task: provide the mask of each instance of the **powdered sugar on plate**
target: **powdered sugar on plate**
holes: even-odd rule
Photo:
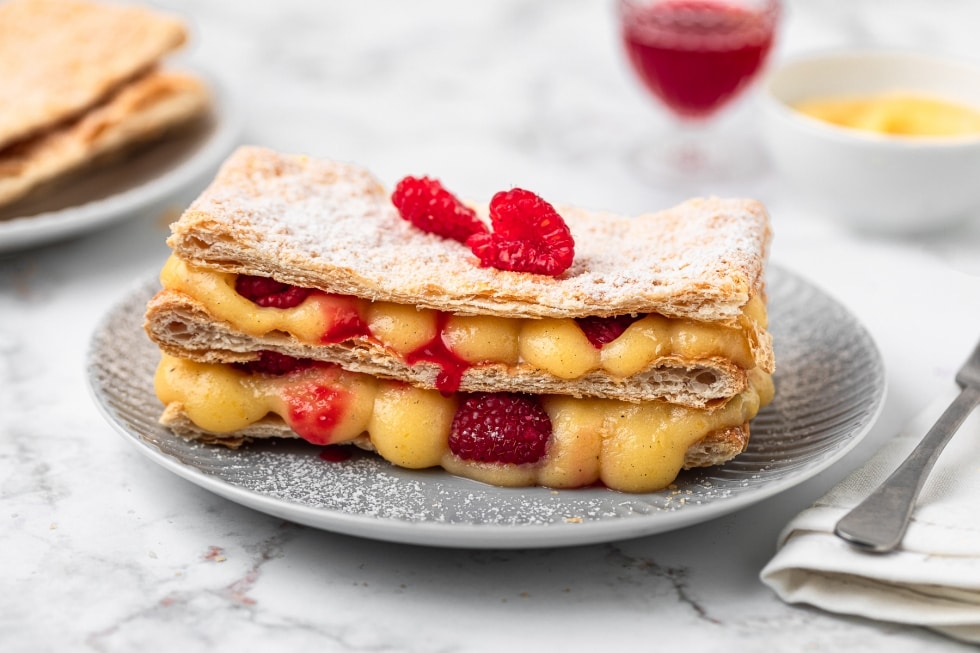
[[[884,398],[884,371],[879,353],[867,333],[845,308],[803,280],[777,267],[769,276],[770,318],[780,364],[775,376],[776,399],[755,418],[748,450],[722,467],[683,472],[672,487],[656,493],[629,494],[600,489],[498,488],[453,476],[441,470],[401,470],[364,451],[338,463],[321,459],[318,447],[294,441],[256,443],[234,450],[183,440],[157,423],[162,406],[153,393],[153,375],[160,354],[142,330],[144,306],[159,286],[156,278],[141,282],[108,314],[93,336],[88,362],[89,378],[96,403],[116,430],[150,460],[209,491],[265,513],[318,528],[385,540],[440,546],[519,548],[595,543],[667,531],[721,516],[786,490],[830,466],[861,440],[875,420]]]

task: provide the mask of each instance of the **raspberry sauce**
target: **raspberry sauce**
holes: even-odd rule
[[[436,380],[436,388],[444,394],[449,394],[458,390],[463,373],[472,365],[454,354],[446,345],[442,338],[449,317],[449,313],[437,312],[436,336],[424,345],[406,355],[405,360],[408,365],[413,365],[420,362],[428,362],[439,366],[440,370]]]
[[[343,462],[350,459],[352,456],[351,446],[333,445],[335,446],[325,446],[319,453],[319,458],[327,462],[336,463]]]
[[[761,67],[772,45],[776,9],[751,10],[728,4],[722,0],[671,0],[645,6],[641,1],[625,8],[623,16],[623,38],[630,61],[648,89],[679,115],[694,118],[706,117],[734,98],[745,88]]]
[[[360,337],[373,337],[369,326],[361,316],[356,298],[339,295],[329,295],[316,290],[298,288],[261,278],[248,278],[246,282],[235,284],[241,294],[258,303],[257,297],[271,295],[276,297],[295,296],[302,294],[304,299],[309,295],[317,296],[327,328],[320,338],[321,344],[333,344]],[[442,336],[449,317],[447,313],[437,312],[436,336],[424,345],[405,355],[405,362],[409,365],[424,362],[436,364],[440,369],[436,382],[436,388],[446,395],[458,389],[462,375],[471,365],[456,355],[445,345]],[[284,308],[278,302],[264,304]]]
[[[326,344],[339,343],[352,338],[371,336],[370,329],[359,313],[356,301],[350,298],[334,295],[330,295],[329,300],[321,304],[326,323],[329,325],[326,331],[320,338],[321,343]]]

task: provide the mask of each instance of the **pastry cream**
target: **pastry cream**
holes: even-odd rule
[[[807,115],[840,126],[892,135],[909,136],[953,136],[973,134],[980,134],[980,109],[938,98],[920,95],[892,93],[868,97],[814,99],[799,103],[794,108]]]
[[[701,323],[649,314],[630,325],[621,336],[599,348],[592,345],[574,319],[513,319],[484,316],[457,316],[409,306],[317,292],[311,294],[298,306],[285,309],[258,306],[235,291],[236,275],[200,269],[171,255],[160,276],[164,287],[185,293],[203,304],[216,319],[224,321],[243,333],[258,337],[274,331],[286,332],[303,342],[312,344],[330,342],[331,327],[354,312],[367,328],[367,335],[394,352],[408,359],[427,343],[439,339],[450,353],[468,366],[482,363],[529,364],[564,379],[575,379],[599,368],[617,377],[627,377],[644,370],[658,357],[674,355],[690,358],[722,357],[746,369],[755,368],[752,340],[756,325],[765,328],[767,319],[763,300],[756,296],[745,306],[737,327]]]
[[[279,416],[297,435],[316,444],[363,443],[365,433],[373,449],[393,464],[409,468],[441,466],[451,472],[501,486],[542,485],[559,488],[585,486],[599,481],[613,489],[631,492],[656,491],[670,484],[682,468],[687,449],[710,432],[744,425],[773,397],[772,377],[755,369],[750,375],[750,388],[715,410],[698,410],[660,402],[634,404],[614,400],[545,396],[539,398],[552,423],[553,431],[546,456],[536,463],[521,465],[480,463],[461,459],[448,450],[449,431],[459,398],[397,382],[346,371],[330,364],[318,364],[280,376],[250,374],[231,365],[198,363],[163,355],[155,377],[155,389],[162,402],[179,404],[190,420],[203,430],[218,434],[237,432],[273,413]]]

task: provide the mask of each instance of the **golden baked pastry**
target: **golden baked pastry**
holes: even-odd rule
[[[773,352],[765,314],[764,267],[770,233],[765,209],[751,200],[697,199],[662,212],[629,218],[564,206],[558,210],[576,241],[574,263],[558,277],[482,267],[464,243],[421,231],[400,217],[383,185],[367,171],[354,165],[243,147],[228,159],[211,185],[172,227],[172,255],[161,276],[164,287],[147,306],[146,331],[165,354],[157,375],[157,392],[167,406],[162,421],[184,436],[236,446],[255,437],[301,437],[318,444],[352,443],[379,451],[388,460],[407,467],[441,466],[453,472],[502,485],[580,486],[600,482],[619,490],[643,491],[663,488],[684,467],[718,464],[742,452],[748,440],[748,422],[772,395]],[[462,456],[449,443],[452,425],[473,399],[499,395],[533,398],[550,420],[551,431],[534,462],[505,462]],[[240,284],[256,280],[303,294],[296,305],[258,305]],[[596,344],[589,336],[585,321],[627,317],[615,337]]]
[[[34,188],[67,172],[84,166],[107,154],[118,152],[135,143],[151,140],[159,136],[172,126],[186,122],[203,113],[209,105],[209,91],[201,79],[183,73],[154,70],[127,84],[106,101],[75,119],[32,138],[24,139],[0,151],[0,204],[6,204],[27,195]]]
[[[205,84],[192,75],[159,70],[160,60],[186,42],[186,27],[178,19],[143,7],[98,3],[85,0],[11,0],[0,5],[0,204],[10,204],[39,185],[137,143],[146,142],[204,113],[211,101]]]

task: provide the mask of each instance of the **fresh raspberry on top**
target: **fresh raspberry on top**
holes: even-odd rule
[[[312,291],[308,289],[290,285],[266,277],[247,275],[240,275],[236,278],[235,289],[240,295],[263,307],[289,308],[300,305]]]
[[[313,360],[296,358],[288,355],[269,350],[261,350],[258,359],[234,364],[237,368],[250,373],[258,373],[276,376],[287,374],[295,370],[310,367],[314,364]]]
[[[490,203],[489,210],[494,233],[477,233],[468,239],[466,243],[480,260],[482,266],[506,270],[558,276],[570,266],[574,257],[574,241],[566,224],[553,206],[534,193],[518,188],[495,194]]]
[[[593,346],[598,349],[619,337],[634,322],[642,318],[644,314],[631,315],[626,314],[608,317],[589,316],[582,318],[576,318],[577,323]]]
[[[552,425],[548,415],[533,396],[510,393],[481,393],[469,396],[456,411],[451,427],[449,441],[450,450],[462,459],[481,462],[521,464],[536,462],[545,455],[552,432]]]
[[[471,234],[487,232],[487,228],[477,217],[475,211],[466,206],[444,187],[438,180],[427,177],[417,177],[407,176],[397,184],[390,198],[402,217],[421,230],[464,243]]]

